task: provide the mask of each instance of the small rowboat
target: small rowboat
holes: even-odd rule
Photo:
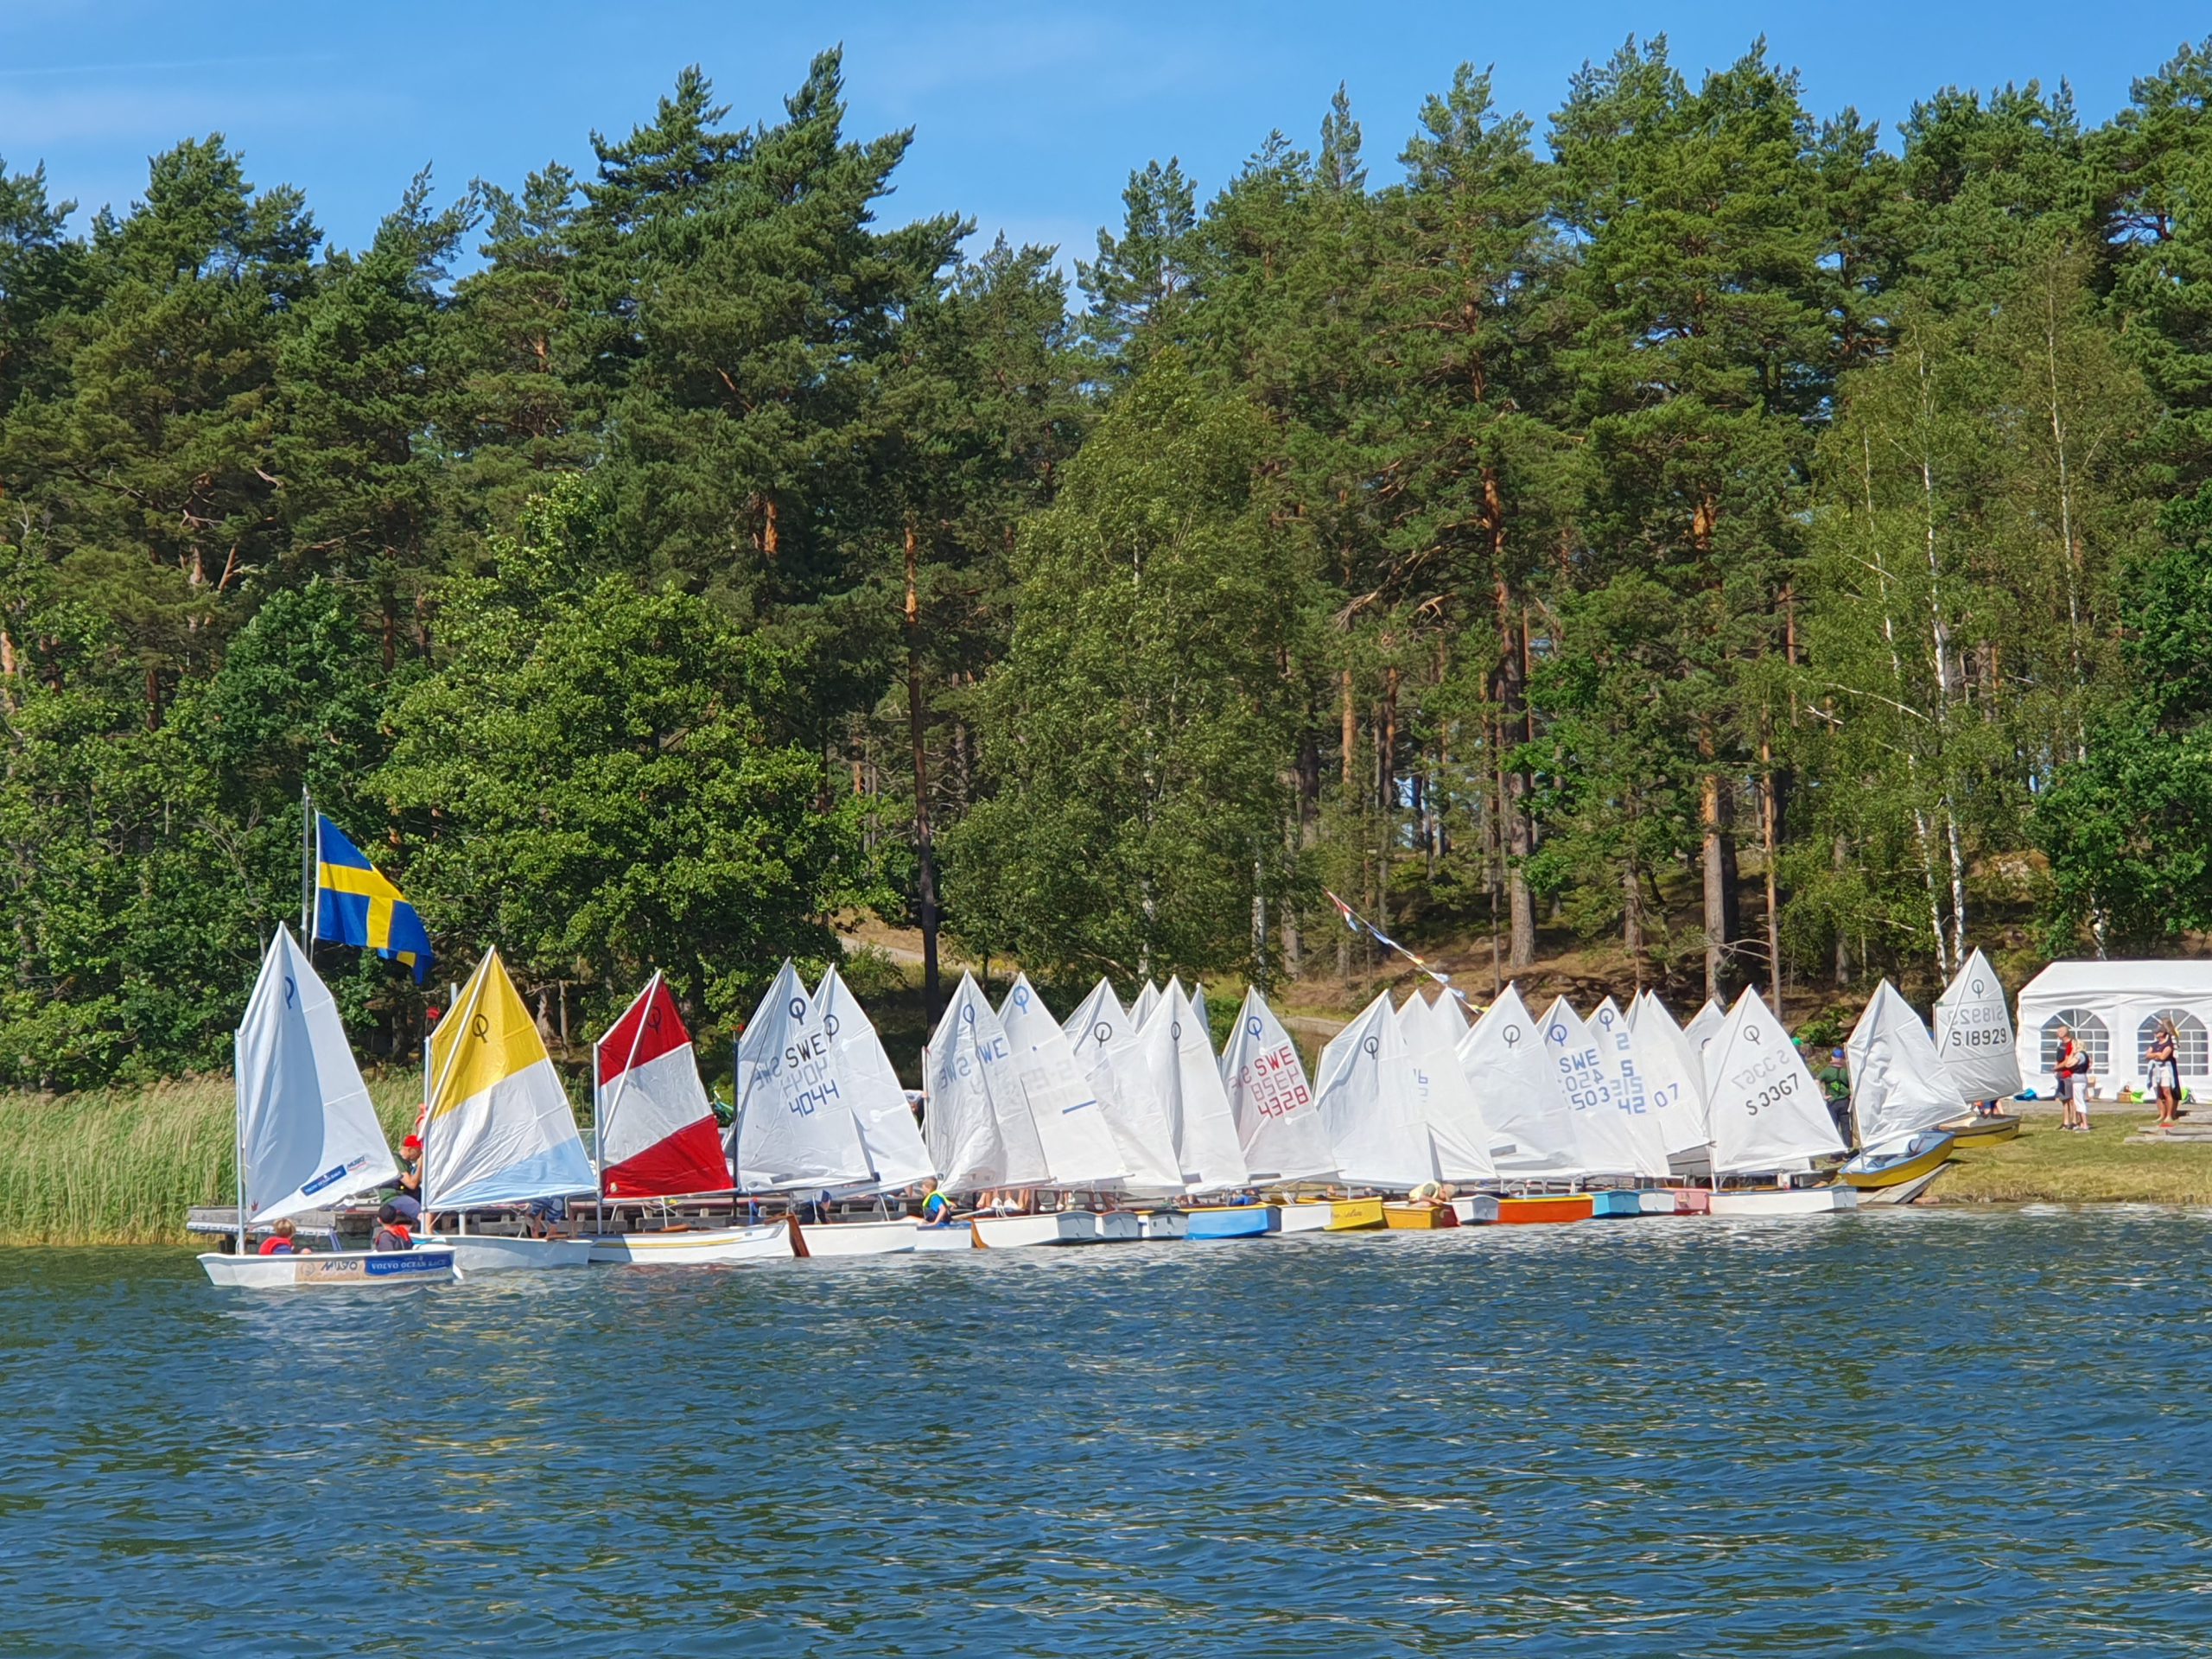
[[[1501,1198],[1497,1218],[1500,1224],[1568,1223],[1590,1219],[1593,1213],[1592,1195],[1584,1194],[1546,1195]]]
[[[1955,1138],[1947,1131],[1922,1130],[1898,1141],[1861,1151],[1841,1167],[1842,1181],[1859,1190],[1877,1190],[1908,1183],[1932,1172],[1950,1157]]]
[[[1858,1191],[1848,1185],[1835,1184],[1798,1188],[1728,1189],[1712,1194],[1710,1212],[1717,1217],[1752,1217],[1810,1215],[1854,1210],[1858,1207]]]
[[[1951,1135],[1955,1151],[1993,1146],[2016,1137],[2021,1131],[2022,1121],[2017,1115],[1999,1114],[1989,1116],[1970,1116],[1939,1127]]]
[[[1381,1227],[1385,1224],[1384,1201],[1378,1197],[1332,1201],[1331,1214],[1325,1230],[1351,1230]]]
[[[1448,1205],[1432,1205],[1393,1202],[1382,1205],[1386,1224],[1391,1230],[1429,1230],[1458,1226],[1459,1222],[1456,1211]]]
[[[1498,1218],[1499,1199],[1496,1195],[1486,1193],[1476,1193],[1456,1197],[1451,1202],[1451,1206],[1461,1226],[1494,1224]]]
[[[1613,1218],[1640,1217],[1643,1213],[1641,1194],[1627,1188],[1596,1192],[1591,1194],[1592,1216],[1596,1218]]]
[[[1274,1205],[1251,1205],[1196,1209],[1185,1212],[1185,1237],[1193,1240],[1215,1240],[1263,1236],[1280,1229],[1280,1213]]]
[[[452,1281],[455,1277],[453,1251],[442,1248],[420,1247],[411,1251],[279,1254],[267,1256],[245,1256],[210,1252],[199,1258],[211,1282],[219,1287],[263,1289],[299,1287],[340,1287],[422,1285]]]

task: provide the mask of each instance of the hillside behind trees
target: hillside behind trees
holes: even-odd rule
[[[0,1086],[69,1088],[219,1064],[268,932],[297,915],[302,787],[408,892],[451,967],[496,942],[552,1029],[582,1039],[657,965],[704,1031],[741,1020],[785,955],[827,961],[836,916],[865,911],[972,955],[1018,960],[1059,987],[1149,975],[1352,976],[1370,964],[1322,893],[1411,937],[1495,931],[1503,974],[1535,961],[1541,931],[1608,948],[1627,977],[1688,993],[1941,976],[2001,917],[2050,953],[2165,950],[2212,913],[2212,41],[2146,73],[2112,120],[2085,125],[2064,88],[1935,89],[1894,134],[1804,104],[1796,76],[1763,51],[1694,78],[1655,39],[1592,61],[1548,113],[1501,110],[1478,67],[1444,76],[1401,156],[1371,156],[1343,92],[1305,144],[1273,133],[1224,181],[1147,158],[1094,251],[976,245],[963,219],[899,220],[890,198],[912,135],[850,132],[834,51],[767,119],[734,118],[696,68],[584,173],[408,183],[365,249],[328,246],[307,200],[210,134],[153,159],[143,198],[74,232],[65,181],[0,162]],[[410,1052],[422,1003],[399,970],[334,951],[324,961],[365,1046]]]

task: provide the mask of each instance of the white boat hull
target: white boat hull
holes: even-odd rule
[[[442,1249],[422,1248],[414,1250],[377,1253],[342,1252],[243,1256],[213,1252],[201,1254],[198,1258],[211,1282],[219,1287],[258,1289],[289,1288],[297,1287],[391,1287],[452,1282],[455,1277],[454,1253]]]
[[[912,1219],[902,1217],[804,1224],[793,1230],[804,1255],[816,1258],[836,1258],[912,1253],[917,1247],[917,1230]]]
[[[789,1224],[781,1218],[763,1225],[685,1231],[664,1231],[594,1236],[586,1241],[594,1263],[646,1266],[693,1266],[731,1264],[791,1259],[794,1254]]]
[[[976,1247],[970,1224],[964,1221],[940,1226],[915,1225],[914,1248],[918,1252],[969,1251]]]
[[[1673,1192],[1662,1189],[1647,1189],[1639,1193],[1640,1211],[1646,1216],[1671,1216],[1677,1213],[1677,1203]]]
[[[1141,1238],[1147,1240],[1179,1240],[1185,1236],[1187,1218],[1182,1211],[1170,1209],[1138,1211]]]
[[[1032,1216],[976,1217],[972,1223],[976,1244],[981,1248],[1008,1249],[1097,1243],[1100,1236],[1093,1212],[1081,1211],[1065,1211]]]
[[[1496,1194],[1475,1193],[1457,1197],[1450,1201],[1459,1224],[1464,1226],[1496,1224],[1499,1214],[1499,1202]]]
[[[1144,1236],[1142,1219],[1136,1211],[1117,1210],[1096,1212],[1094,1217],[1096,1237],[1102,1242],[1134,1242]]]
[[[1335,1207],[1327,1200],[1312,1202],[1291,1201],[1280,1205],[1281,1219],[1280,1232],[1286,1233],[1319,1232],[1326,1230]]]
[[[1859,1195],[1855,1189],[1840,1184],[1800,1188],[1724,1190],[1713,1193],[1709,1212],[1715,1217],[1765,1217],[1811,1215],[1856,1210]]]
[[[451,1249],[455,1265],[463,1277],[491,1273],[585,1267],[593,1260],[591,1241],[587,1238],[543,1239],[496,1235],[427,1235],[423,1241]]]

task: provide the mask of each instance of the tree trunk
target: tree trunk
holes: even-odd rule
[[[1527,742],[1529,735],[1525,693],[1525,628],[1516,616],[1508,584],[1501,574],[1495,586],[1495,611],[1499,639],[1499,661],[1495,700],[1500,710],[1498,773],[1501,782],[1498,803],[1503,855],[1502,874],[1508,900],[1509,966],[1516,974],[1533,965],[1535,954],[1535,918],[1525,865],[1533,849],[1526,804],[1531,784],[1527,774],[1508,765],[1507,751]]]
[[[1782,951],[1780,947],[1777,861],[1780,830],[1780,806],[1770,739],[1763,730],[1760,748],[1762,771],[1759,796],[1760,802],[1770,995],[1772,1005],[1779,1018],[1783,994]]]
[[[1732,956],[1735,861],[1728,823],[1730,801],[1727,780],[1716,770],[1707,770],[1700,779],[1700,819],[1702,833],[1701,855],[1706,991],[1708,998],[1723,998]],[[1709,728],[1700,728],[1699,741],[1700,757],[1710,766],[1715,757],[1715,743]]]
[[[921,631],[918,586],[918,549],[915,530],[910,520],[905,530],[905,628],[907,653],[907,702],[915,796],[915,832],[917,852],[918,919],[923,942],[925,1006],[932,1022],[940,1010],[939,934],[940,915],[930,810],[922,680]]]

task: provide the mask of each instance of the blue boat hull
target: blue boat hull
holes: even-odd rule
[[[1639,1217],[1644,1213],[1641,1194],[1632,1190],[1608,1190],[1592,1193],[1593,1218],[1618,1218]]]
[[[1280,1215],[1272,1206],[1255,1205],[1187,1212],[1184,1236],[1187,1239],[1224,1239],[1262,1236],[1276,1229]]]

